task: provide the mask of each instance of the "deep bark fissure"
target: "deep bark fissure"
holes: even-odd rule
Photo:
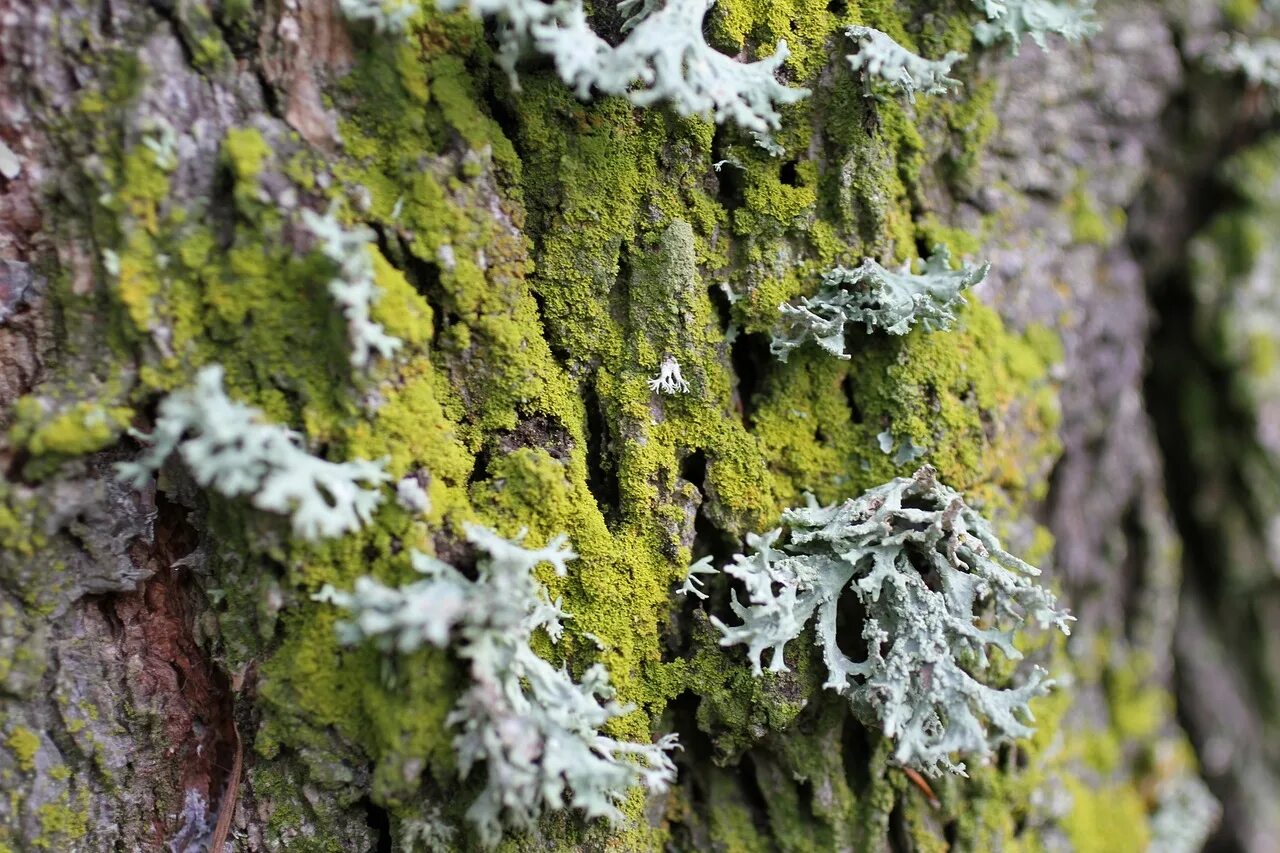
[[[1191,84],[1173,99],[1163,121],[1165,140],[1175,153],[1165,163],[1168,175],[1142,197],[1125,239],[1143,268],[1153,319],[1146,346],[1145,403],[1154,427],[1170,511],[1181,542],[1181,609],[1207,605],[1211,614],[1229,595],[1220,565],[1228,533],[1196,507],[1203,482],[1192,448],[1196,441],[1213,440],[1228,445],[1249,443],[1254,426],[1252,413],[1231,400],[1232,372],[1204,350],[1193,291],[1193,242],[1217,217],[1236,208],[1242,201],[1220,178],[1220,164],[1280,128],[1274,119],[1260,122],[1234,101],[1228,109],[1209,105],[1196,96],[1201,86],[1212,92],[1215,84],[1200,77],[1189,65]],[[1187,670],[1186,643],[1180,643],[1172,674],[1179,721],[1199,753],[1212,748],[1215,735],[1195,700],[1208,688]],[[1237,813],[1240,781],[1232,774],[1206,773],[1207,781],[1227,812],[1205,849],[1225,853],[1252,849],[1247,817]],[[1224,622],[1215,634],[1242,653],[1232,656],[1232,665],[1245,671],[1244,684],[1265,690],[1270,676],[1247,650],[1247,636],[1266,627],[1240,624],[1246,613],[1218,611]],[[1213,439],[1194,434],[1187,418],[1188,386],[1206,391],[1212,396],[1200,410],[1212,413],[1198,428],[1218,433]],[[1141,548],[1141,522],[1126,515],[1124,527],[1130,548]],[[1229,119],[1206,138],[1205,113]],[[1239,468],[1229,473],[1240,494],[1247,493]],[[1255,696],[1256,708],[1266,707],[1265,696]],[[1266,520],[1255,518],[1256,529],[1264,529]],[[1131,578],[1128,588],[1131,596],[1137,581]]]

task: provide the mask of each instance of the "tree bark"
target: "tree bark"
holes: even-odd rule
[[[1273,850],[1280,790],[1275,624],[1280,453],[1272,375],[1274,262],[1275,113],[1266,96],[1206,67],[1204,54],[1229,22],[1214,4],[1104,3],[1096,37],[1008,54],[971,41],[974,3],[720,0],[703,27],[718,51],[755,59],[784,37],[793,51],[781,76],[813,94],[784,111],[783,155],[774,159],[741,130],[612,97],[582,102],[534,57],[518,65],[518,88],[495,63],[493,24],[424,8],[404,36],[345,19],[328,0],[0,0],[0,139],[19,167],[0,184],[0,646],[0,850],[203,850],[224,829],[231,850],[410,850],[478,847],[464,816],[484,768],[460,780],[445,720],[466,679],[448,649],[397,657],[338,643],[333,608],[311,598],[321,586],[411,579],[405,550],[416,547],[467,570],[477,558],[460,534],[468,520],[540,543],[563,531],[579,555],[566,579],[545,579],[572,616],[560,645],[541,650],[576,673],[602,661],[630,712],[609,730],[624,740],[679,734],[678,783],[665,795],[631,798],[621,825],[559,811],[505,841],[512,849],[979,850]],[[1007,548],[1035,562],[1078,619],[1069,640],[1031,643],[1059,686],[1036,704],[1038,733],[963,777],[918,781],[893,763],[888,740],[823,687],[816,645],[788,645],[789,672],[754,678],[740,648],[722,648],[709,617],[729,614],[729,579],[716,578],[704,604],[674,594],[690,562],[709,554],[720,564],[810,492],[825,503],[852,497],[924,462],[994,521]],[[162,400],[210,363],[223,365],[228,393],[297,431],[309,451],[333,460],[385,458],[394,479],[414,478],[432,499],[420,515],[387,500],[366,529],[319,545],[293,537],[286,520],[200,487],[176,460],[140,491],[120,481],[113,465],[137,457]],[[993,267],[950,332],[854,336],[848,362],[808,347],[780,363],[767,348],[780,303],[813,292],[819,273],[837,264],[908,262],[939,244]],[[299,215],[333,206],[376,233],[377,319],[404,345],[365,371],[350,366],[346,326],[326,287],[332,272]],[[909,38],[926,54],[966,50],[955,97],[871,97],[845,59],[854,22]],[[666,358],[677,358],[691,392],[664,397],[647,386]],[[926,451],[901,465],[879,448],[882,433]],[[598,2],[592,24],[616,40],[622,16]]]

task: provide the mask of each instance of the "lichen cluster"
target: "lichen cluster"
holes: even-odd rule
[[[857,713],[878,724],[895,743],[894,760],[933,775],[944,770],[965,775],[964,756],[985,762],[999,743],[1031,735],[1029,699],[1046,693],[1050,684],[1037,666],[1021,686],[1001,689],[983,682],[991,674],[990,646],[1012,662],[1023,656],[1014,644],[1016,628],[1024,622],[1069,633],[1070,617],[1034,579],[1039,571],[1003,550],[987,522],[937,479],[936,471],[926,466],[910,478],[900,478],[839,505],[824,508],[815,504],[787,511],[782,517],[790,535],[786,546],[774,548],[782,529],[749,538],[752,554],[738,556],[723,570],[745,584],[746,604],[734,595],[731,607],[741,624],[729,626],[712,616],[725,645],[746,644],[754,672],[761,674],[763,652],[771,652],[770,672],[785,671],[784,649],[813,620],[827,675],[824,687],[847,697]],[[841,649],[837,634],[842,595],[848,590],[867,613],[860,628],[866,659],[854,660]]]
[[[561,848],[653,849],[680,833],[710,831],[745,849],[781,840],[793,850],[854,846],[882,835],[902,785],[890,744],[872,743],[866,756],[842,740],[847,710],[822,706],[821,675],[804,659],[774,680],[759,679],[704,619],[675,618],[672,591],[696,547],[769,527],[807,490],[836,503],[907,472],[918,460],[880,451],[879,434],[939,469],[941,478],[1007,520],[1040,494],[1057,418],[1049,369],[1061,352],[1046,329],[1009,330],[992,309],[956,298],[976,270],[925,269],[949,282],[927,299],[890,300],[910,271],[879,285],[850,267],[868,256],[887,277],[935,242],[973,256],[978,239],[922,214],[932,181],[965,185],[994,126],[994,86],[961,67],[947,97],[868,99],[862,73],[844,60],[849,27],[872,27],[924,62],[974,51],[972,10],[912,18],[886,2],[643,2],[572,18],[565,3],[473,2],[453,13],[414,2],[342,0],[352,23],[351,62],[325,78],[324,104],[336,126],[332,150],[315,148],[276,121],[245,121],[225,130],[208,155],[212,217],[193,216],[174,200],[195,135],[181,124],[125,134],[136,105],[162,87],[136,55],[111,56],[101,85],[86,84],[76,111],[88,129],[86,226],[104,253],[89,260],[104,289],[91,297],[60,284],[69,340],[96,343],[114,374],[94,389],[92,411],[77,408],[73,382],[24,403],[20,429],[33,477],[118,441],[128,421],[158,405],[154,448],[142,450],[138,477],[171,455],[159,488],[179,491],[184,474],[208,486],[196,510],[211,533],[208,618],[220,666],[257,672],[261,725],[244,735],[253,754],[245,784],[264,808],[269,843],[352,850],[368,827],[334,804],[368,801],[388,811],[395,836],[419,843],[470,843],[469,824],[490,840],[508,824]],[[784,365],[767,357],[780,306],[812,298],[823,272],[839,268],[881,296],[857,317],[883,332],[840,347],[847,361],[803,346]],[[948,792],[962,845],[1013,837],[1011,805],[1029,803],[1049,747],[1040,733],[1029,740],[1032,770],[1007,777],[974,767],[974,788]],[[642,753],[661,771],[653,733],[696,726],[726,761],[666,799],[667,820],[646,821]],[[538,544],[570,531],[577,556],[565,576],[523,563],[499,588],[495,538],[475,580],[458,545],[471,523]],[[602,738],[563,767],[528,759],[525,741],[493,739],[507,721],[561,704],[578,715],[528,726],[541,737]],[[354,644],[338,607],[312,599],[325,586],[395,605]],[[35,499],[2,494],[0,542],[9,553],[36,551]],[[310,488],[261,493],[300,460],[344,475],[321,511]],[[753,817],[739,760],[745,753],[775,793],[764,830]],[[919,764],[940,748],[925,717],[896,720],[892,733],[923,732],[896,761]],[[531,621],[531,601],[558,601],[572,615],[556,643]],[[193,54],[211,80],[233,66],[217,36]],[[1050,732],[1064,701],[1054,695],[1029,700]],[[513,603],[508,633],[477,601]],[[524,62],[515,88],[503,73],[541,50],[555,68]],[[299,518],[293,538],[257,510]],[[904,800],[913,836],[929,835],[913,801]],[[769,129],[785,153],[764,149],[749,131]],[[431,620],[400,607],[429,593]],[[565,805],[624,821],[581,823]],[[420,647],[380,644],[372,637],[421,637]],[[805,821],[801,787],[822,791]],[[211,436],[210,409],[236,433]],[[245,454],[245,435],[280,452]],[[716,606],[716,584],[690,585]],[[1011,21],[1027,21],[1024,4],[1007,4]],[[359,285],[335,306],[335,283]],[[866,767],[866,780],[847,774],[844,760]],[[882,599],[906,607],[886,580]]]
[[[315,597],[346,609],[352,620],[338,624],[339,634],[348,645],[373,638],[384,651],[413,652],[425,643],[444,648],[456,632],[460,637],[459,656],[467,662],[472,682],[445,723],[459,730],[454,739],[460,775],[465,779],[477,764],[484,764],[485,786],[466,811],[485,844],[497,844],[507,826],[532,830],[543,811],[563,808],[566,802],[589,816],[623,820],[619,805],[640,781],[651,791],[664,791],[674,779],[675,767],[666,753],[677,744],[673,735],[652,744],[628,743],[599,733],[606,722],[628,711],[614,703],[607,670],[599,663],[589,667],[578,681],[538,656],[529,645],[535,631],[542,631],[554,643],[561,638],[565,614],[530,573],[535,566],[546,561],[562,578],[575,555],[560,538],[539,549],[526,549],[482,527],[469,526],[466,539],[484,553],[474,582],[450,565],[419,552],[410,554],[414,567],[424,579],[393,590],[368,577],[358,578],[351,594],[326,586]]]

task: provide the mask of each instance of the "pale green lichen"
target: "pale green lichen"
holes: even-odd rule
[[[339,0],[339,6],[344,16],[351,20],[371,23],[378,32],[400,33],[406,30],[416,11],[416,4],[411,0]]]
[[[1280,39],[1270,38],[1257,38],[1249,39],[1238,35],[1234,37],[1225,37],[1211,48],[1205,55],[1206,62],[1212,67],[1227,72],[1241,74],[1251,86],[1266,86],[1275,96],[1280,96]]]
[[[301,213],[303,223],[317,239],[320,250],[338,269],[339,275],[329,281],[329,292],[340,307],[347,324],[351,347],[350,362],[355,369],[366,369],[375,353],[385,359],[390,358],[403,342],[387,333],[380,324],[370,320],[371,306],[381,295],[375,281],[375,267],[370,245],[376,236],[371,229],[361,226],[349,229],[339,224],[332,208],[324,216],[305,209]]]
[[[845,330],[850,323],[863,323],[869,333],[877,329],[893,335],[905,335],[917,323],[929,331],[949,328],[955,320],[955,308],[964,304],[963,291],[981,282],[989,271],[989,264],[951,270],[949,250],[939,245],[919,273],[912,273],[909,263],[898,272],[891,272],[869,258],[853,270],[838,267],[823,274],[818,294],[802,298],[799,305],[781,304],[779,327],[772,339],[771,350],[780,360],[787,361],[791,352],[811,339],[824,350],[840,358],[850,358]]]
[[[972,0],[986,14],[987,20],[974,26],[974,36],[983,45],[991,45],[999,41],[1007,41],[1012,53],[1016,54],[1024,37],[1029,36],[1040,48],[1048,48],[1048,35],[1055,34],[1071,42],[1079,41],[1095,33],[1099,26],[1095,19],[1094,0]]]
[[[659,9],[651,4],[641,8],[628,20],[626,38],[615,48],[601,38],[589,27],[583,6],[575,0],[559,0],[550,4],[534,0],[446,0],[442,8],[451,9],[466,3],[475,14],[496,16],[500,23],[501,53],[504,65],[511,74],[522,43],[528,40],[540,54],[550,57],[563,81],[584,99],[594,93],[623,94],[640,107],[668,101],[679,114],[709,116],[719,123],[729,120],[750,131],[765,134],[780,127],[780,118],[775,105],[793,103],[808,95],[808,90],[788,88],[774,76],[789,54],[784,40],[779,42],[772,57],[742,64],[708,46],[702,34],[702,22],[710,6],[710,0],[669,0]]]
[[[460,730],[454,739],[460,775],[465,779],[475,765],[483,763],[487,783],[466,812],[486,844],[497,844],[505,827],[531,830],[542,812],[571,806],[591,817],[622,821],[618,805],[639,782],[651,791],[664,790],[674,779],[674,767],[666,753],[676,745],[672,735],[651,744],[629,743],[602,735],[600,727],[629,710],[614,703],[607,670],[598,663],[588,668],[578,680],[539,657],[529,645],[535,631],[542,630],[553,643],[560,640],[566,615],[531,574],[534,567],[546,561],[562,577],[575,557],[561,536],[539,549],[528,549],[474,524],[466,529],[467,540],[485,553],[473,582],[450,565],[415,551],[411,557],[423,580],[394,590],[366,577],[358,579],[353,593],[342,593],[327,585],[315,598],[341,606],[352,614],[352,621],[337,625],[344,642],[351,644],[373,638],[384,651],[411,652],[426,643],[442,648],[456,632],[460,641],[458,655],[468,663],[472,683],[446,722]]]
[[[228,397],[222,387],[223,372],[220,366],[202,368],[192,389],[175,392],[162,401],[153,434],[136,436],[149,446],[137,461],[117,464],[118,476],[139,488],[177,451],[198,484],[230,497],[248,495],[256,508],[289,516],[296,536],[311,540],[342,535],[367,524],[383,497],[377,487],[389,479],[382,464],[360,460],[338,463],[323,460],[301,449],[301,436],[281,426],[264,422],[262,413]]]
[[[911,478],[898,479],[838,506],[791,509],[782,518],[791,535],[785,547],[774,549],[782,530],[747,538],[753,554],[739,555],[723,570],[745,584],[748,604],[734,596],[731,607],[742,623],[731,627],[712,617],[726,645],[745,644],[755,673],[761,673],[763,652],[771,651],[770,671],[785,671],[784,650],[814,616],[828,678],[823,686],[847,697],[856,711],[879,725],[896,743],[894,758],[901,764],[934,774],[946,770],[965,776],[965,763],[953,760],[956,755],[985,761],[998,743],[1031,735],[1029,699],[1047,692],[1051,684],[1037,666],[1023,686],[1002,689],[983,683],[993,665],[986,648],[995,647],[1011,662],[1023,657],[1014,644],[1015,628],[1025,621],[1069,633],[1070,616],[1058,607],[1055,597],[1032,580],[1040,572],[1002,549],[987,523],[925,466]],[[867,613],[861,633],[868,657],[859,663],[844,654],[837,642],[837,616],[843,592],[850,590]]]
[[[856,26],[848,28],[847,35],[858,43],[858,52],[847,57],[851,67],[864,72],[870,89],[872,78],[877,78],[884,83],[899,90],[914,102],[917,90],[929,94],[945,94],[960,86],[959,81],[948,76],[956,63],[964,58],[964,54],[951,50],[940,60],[926,60],[903,47],[886,34],[873,28]]]

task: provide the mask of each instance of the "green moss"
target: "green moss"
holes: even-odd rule
[[[82,790],[74,807],[70,804],[70,795],[64,793],[60,802],[48,803],[40,806],[38,813],[42,835],[33,841],[37,849],[64,850],[75,847],[75,840],[84,837],[88,829],[88,815],[89,794],[87,790]]]
[[[342,150],[322,159],[286,133],[236,127],[223,140],[213,217],[169,209],[169,174],[145,148],[101,149],[110,204],[99,237],[121,263],[110,297],[123,329],[119,353],[142,366],[128,402],[141,407],[211,362],[225,366],[229,393],[304,433],[309,447],[334,458],[386,458],[392,475],[423,477],[433,506],[418,517],[387,501],[366,531],[314,547],[283,541],[278,522],[210,494],[220,651],[230,668],[258,661],[263,724],[255,743],[254,789],[269,805],[272,838],[308,849],[340,849],[332,838],[296,839],[299,825],[337,826],[339,814],[314,814],[300,791],[313,783],[352,801],[366,793],[352,768],[369,767],[371,798],[401,820],[417,816],[427,792],[458,787],[449,732],[442,723],[466,678],[450,655],[432,649],[398,658],[336,644],[333,610],[308,598],[325,582],[348,588],[363,573],[394,584],[413,577],[404,550],[452,547],[464,521],[483,521],[509,536],[526,527],[534,545],[567,530],[579,555],[567,578],[542,577],[572,615],[563,642],[539,650],[579,671],[600,659],[633,712],[612,724],[612,735],[647,740],[682,691],[700,697],[694,717],[725,761],[767,742],[756,772],[785,807],[770,810],[769,827],[752,824],[749,793],[726,771],[708,781],[706,821],[727,849],[824,849],[885,832],[894,799],[908,791],[881,738],[873,745],[868,780],[852,780],[828,745],[842,738],[840,703],[824,704],[810,642],[789,648],[792,673],[758,680],[698,615],[690,654],[671,660],[671,591],[689,562],[694,510],[725,541],[769,526],[807,488],[826,500],[846,496],[900,471],[874,445],[880,431],[925,445],[950,484],[1000,506],[1019,506],[1042,485],[1036,472],[1053,452],[1054,390],[1045,377],[1057,343],[1043,328],[1017,335],[976,304],[955,333],[862,341],[852,364],[806,355],[787,365],[759,364],[760,392],[734,385],[730,364],[777,316],[777,304],[813,287],[820,269],[871,253],[886,261],[911,259],[919,242],[945,242],[960,254],[977,249],[976,238],[920,212],[939,156],[965,173],[992,131],[990,86],[957,104],[872,102],[844,63],[823,78],[842,25],[865,20],[928,52],[968,46],[965,15],[930,14],[925,22],[901,20],[889,2],[859,3],[836,15],[823,0],[721,0],[707,18],[712,42],[762,56],[783,36],[793,51],[785,73],[817,87],[813,97],[784,111],[785,159],[773,159],[736,130],[611,98],[584,105],[547,71],[522,67],[519,93],[493,67],[482,24],[466,14],[422,12],[411,40],[358,46],[353,71],[326,93],[340,118]],[[308,194],[336,198],[338,215],[377,226],[375,319],[406,343],[394,361],[354,377],[347,363],[345,326],[327,294],[328,262],[297,251],[295,229],[267,191],[287,178]],[[952,793],[969,839],[1012,837],[1011,805],[1028,801],[1031,774],[1006,783],[993,771],[975,792]],[[619,832],[555,814],[542,827],[549,846],[652,849],[666,842],[667,828],[649,829],[637,794]],[[657,397],[646,384],[666,356],[677,357],[692,394]],[[725,283],[740,298],[729,313],[748,336],[731,345],[709,290]],[[797,778],[825,792],[803,820]],[[452,798],[445,818],[460,824],[473,778]],[[22,527],[22,513],[0,501],[0,530]],[[105,96],[80,108],[109,117],[122,100]],[[217,64],[216,48],[200,47],[200,62]],[[924,840],[922,819],[910,813],[911,832]]]
[[[40,747],[40,740],[38,735],[29,729],[20,726],[14,728],[6,739],[5,743],[17,760],[19,768],[24,771],[33,771],[36,765],[35,759]]]
[[[223,157],[230,166],[233,177],[244,186],[251,187],[272,155],[272,149],[260,132],[253,128],[230,128],[222,147]]]
[[[1170,718],[1172,711],[1172,700],[1168,693],[1151,683],[1152,664],[1148,657],[1135,653],[1121,666],[1109,667],[1103,676],[1114,730],[1120,737],[1140,741],[1152,739]]]
[[[1073,802],[1070,816],[1063,827],[1077,853],[1101,853],[1118,850],[1147,850],[1150,840],[1150,833],[1145,804],[1140,794],[1131,786],[1110,786],[1091,788],[1069,777],[1065,783]]]
[[[1043,490],[1044,481],[1030,478],[1056,451],[1057,400],[1047,375],[1056,353],[1042,329],[1018,336],[1005,330],[995,312],[975,302],[963,310],[957,330],[932,334],[918,330],[904,337],[857,336],[850,362],[841,362],[814,348],[802,349],[769,380],[755,418],[755,431],[770,457],[778,491],[795,503],[806,490],[826,501],[847,497],[928,462],[938,469],[943,481],[983,502],[1002,504],[1010,497]],[[877,435],[888,430],[896,446],[908,441],[927,450],[923,458],[898,465],[879,448]],[[1022,436],[1035,436],[1030,445],[1022,443]]]
[[[97,451],[114,443],[129,423],[133,414],[131,409],[123,407],[105,407],[94,401],[80,401],[59,412],[48,412],[45,401],[35,397],[23,397],[14,404],[10,441],[37,457],[50,456],[55,463],[61,459],[83,455]]]
[[[1247,29],[1261,10],[1258,0],[1219,0],[1221,9],[1230,26],[1235,29]]]
[[[1082,178],[1064,201],[1065,212],[1070,219],[1073,239],[1079,243],[1105,245],[1112,241],[1114,234],[1124,225],[1124,215],[1122,211],[1117,212],[1118,220],[1115,216],[1110,220],[1097,209],[1095,200],[1091,197]]]

